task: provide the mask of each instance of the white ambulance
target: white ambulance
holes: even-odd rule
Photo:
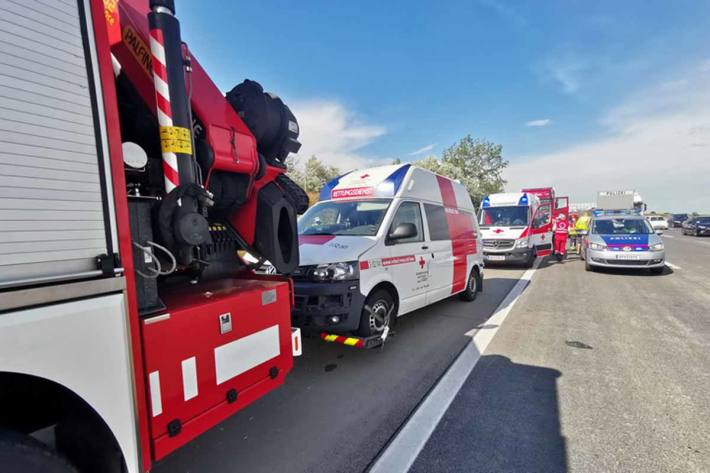
[[[372,336],[383,332],[397,317],[458,293],[463,300],[472,301],[482,288],[483,266],[478,228],[472,201],[464,186],[455,181],[409,164],[385,166],[350,172],[326,184],[320,193],[320,200],[299,219],[298,228],[299,234],[300,266],[294,275],[295,291],[294,323],[306,329],[339,333],[354,332],[362,336]]]
[[[552,222],[548,205],[541,205],[540,199],[532,193],[497,193],[485,197],[482,202],[479,221],[482,237],[483,256],[486,263],[516,263],[531,266],[537,256],[546,256],[550,254],[552,249]]]

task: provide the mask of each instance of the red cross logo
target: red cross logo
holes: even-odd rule
[[[426,264],[426,263],[425,259],[421,256],[420,255],[419,266],[420,264],[420,269],[423,269]]]
[[[504,232],[504,230],[499,228],[497,229],[496,230],[495,228],[494,233],[499,234]]]

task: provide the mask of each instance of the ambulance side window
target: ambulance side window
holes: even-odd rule
[[[392,221],[389,232],[393,231],[399,224],[406,223],[410,223],[414,224],[417,230],[417,234],[410,238],[400,239],[396,241],[397,244],[423,241],[423,228],[421,212],[419,203],[415,202],[403,202],[399,207]]]
[[[432,241],[443,240],[450,240],[449,228],[445,210],[443,206],[424,203],[430,237]]]

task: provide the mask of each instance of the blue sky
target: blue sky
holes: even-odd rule
[[[519,184],[552,184],[581,200],[593,200],[593,191],[621,186],[637,188],[648,201],[672,210],[691,205],[710,212],[710,202],[701,196],[672,194],[674,184],[660,190],[647,179],[663,178],[664,173],[642,180],[633,175],[634,165],[646,160],[643,135],[631,137],[641,144],[616,143],[635,130],[648,131],[663,125],[648,119],[667,120],[685,112],[687,132],[694,138],[674,137],[700,154],[704,145],[704,118],[696,124],[691,108],[705,98],[705,75],[710,69],[710,1],[613,1],[505,2],[498,0],[418,2],[412,1],[309,2],[277,1],[241,2],[229,1],[191,2],[178,0],[177,5],[185,40],[221,89],[227,90],[245,78],[256,80],[291,104],[302,126],[303,151],[342,167],[362,166],[397,157],[408,160],[439,153],[467,133],[502,143],[505,157],[512,163],[507,177],[513,187]],[[606,155],[622,152],[629,159],[621,174],[606,179],[604,174],[594,174],[593,182],[579,181],[577,174],[586,172],[585,157],[596,151]],[[554,168],[579,162],[581,167],[576,174],[565,174],[553,169],[537,169],[536,162]],[[701,97],[688,97],[688,87],[698,87]],[[699,172],[708,172],[698,157]],[[645,156],[632,158],[634,148]]]

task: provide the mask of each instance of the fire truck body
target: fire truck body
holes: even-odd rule
[[[521,192],[536,195],[539,199],[544,212],[546,206],[549,214],[552,215],[553,220],[557,218],[560,214],[569,215],[569,198],[566,196],[557,196],[553,187],[543,187],[541,188],[530,188],[522,189]]]
[[[306,195],[284,176],[286,154],[298,151],[298,126],[288,107],[252,82],[244,82],[224,98],[182,42],[172,2],[78,0],[39,5],[10,1],[0,4],[0,227],[0,461],[9,472],[139,472],[282,383],[301,344],[291,329],[292,284],[286,277],[258,275],[236,255],[240,249],[272,262],[284,274],[298,265],[295,216]],[[25,462],[31,451],[34,471]]]

